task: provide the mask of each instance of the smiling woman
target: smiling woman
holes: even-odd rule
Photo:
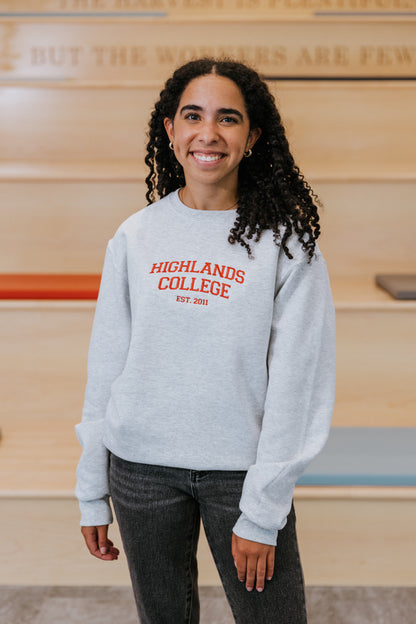
[[[293,161],[273,96],[255,71],[238,62],[201,59],[179,68],[167,82],[151,116],[146,160],[149,205],[123,223],[108,244],[89,352],[88,378],[82,423],[76,427],[83,451],[78,468],[77,495],[80,503],[82,530],[89,552],[101,560],[116,560],[119,551],[108,538],[112,499],[130,569],[140,621],[152,624],[199,623],[196,551],[201,520],[237,624],[305,624],[306,616],[302,570],[298,554],[293,496],[296,481],[327,440],[334,399],[334,313],[326,266],[318,247],[319,222],[314,194]]]

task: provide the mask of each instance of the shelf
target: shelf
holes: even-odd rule
[[[353,276],[349,277],[333,277],[331,280],[331,286],[336,309],[337,311],[372,310],[401,311],[412,310],[416,310],[416,300],[396,300],[382,289],[375,285],[374,278],[358,277]]]
[[[10,162],[0,161],[0,182],[75,182],[92,182],[96,181],[113,183],[118,182],[144,182],[145,174],[144,169],[140,162],[130,161],[97,161],[93,162],[87,161],[53,161]]]
[[[140,160],[97,161],[45,161],[39,160],[22,162],[0,161],[0,182],[74,182],[133,183],[144,182],[147,172]],[[305,176],[312,183],[327,183],[341,182],[362,183],[411,182],[416,181],[416,169],[413,165],[402,163],[387,164],[383,167],[372,167],[370,162],[366,168],[354,168],[352,163],[347,170],[343,163],[331,163],[327,162],[304,167]]]
[[[39,298],[33,297],[17,295],[15,299],[0,298],[0,309],[19,309],[46,308],[50,309],[69,308],[93,308],[95,304],[93,293],[97,292],[100,279],[99,275],[69,274],[60,274],[64,284],[56,284],[56,275],[52,273],[44,276],[45,287],[58,288],[56,299],[48,298],[42,294]],[[332,276],[331,281],[331,287],[336,311],[361,311],[365,310],[372,311],[411,311],[416,310],[416,300],[396,300],[376,285],[373,278],[359,277],[355,276],[347,277]],[[78,276],[80,284],[78,290],[82,293],[78,301],[74,295],[65,300],[62,293],[67,281],[73,284],[77,281]],[[43,277],[36,275],[26,274],[28,284],[25,289],[31,288],[33,279],[38,283]],[[6,277],[10,280],[11,275],[5,276],[0,275],[0,288]],[[26,277],[19,275],[17,279]],[[81,301],[87,298],[91,301]]]

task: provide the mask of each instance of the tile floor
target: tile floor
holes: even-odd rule
[[[66,587],[34,587],[0,586],[0,624],[138,624],[130,588]],[[416,588],[372,587],[307,587],[307,597],[309,624],[416,624]],[[221,588],[204,586],[201,590],[201,624],[233,624],[233,620]]]

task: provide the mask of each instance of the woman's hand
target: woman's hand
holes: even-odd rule
[[[256,587],[257,591],[263,591],[265,584],[265,580],[271,580],[273,575],[275,558],[275,546],[260,543],[244,539],[232,533],[232,553],[237,570],[238,577],[240,581],[245,582],[247,591],[251,591]]]
[[[89,551],[92,555],[102,560],[108,561],[117,560],[119,553],[119,549],[115,548],[112,541],[108,539],[107,535],[108,533],[108,525],[102,525],[100,526],[85,526],[81,527],[81,531]]]

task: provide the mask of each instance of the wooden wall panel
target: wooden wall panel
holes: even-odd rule
[[[145,134],[148,119],[158,91],[142,89],[129,90],[103,89],[79,89],[75,90],[21,87],[2,87],[0,91],[0,130],[2,138],[0,149],[1,159],[7,161],[76,161],[131,160],[142,161],[144,152]]]
[[[89,81],[95,83],[112,80],[117,82],[154,80],[164,81],[174,67],[191,59],[207,55],[236,57],[254,65],[261,72],[267,75],[290,76],[333,76],[402,77],[414,75],[416,67],[415,23],[404,21],[394,23],[357,21],[350,23],[343,21],[329,22],[325,20],[274,22],[264,18],[245,24],[234,22],[212,22],[202,19],[197,24],[185,21],[174,24],[161,20],[131,20],[126,22],[86,20],[77,21],[63,20],[2,20],[0,27],[1,68],[4,78],[11,80]]]
[[[58,424],[67,424],[69,419],[78,422],[86,382],[88,346],[95,306],[95,302],[0,302],[2,355],[0,359],[1,375],[2,421],[15,422],[30,418],[37,422],[43,419],[55,419]],[[65,399],[61,399],[60,392],[67,392]],[[4,435],[7,429],[3,428]],[[4,481],[1,490],[5,487]]]
[[[414,500],[338,500],[296,501],[299,541],[306,583],[312,585],[389,586],[414,585],[414,568],[413,563],[416,552],[416,542],[414,538],[414,523],[416,519],[416,508]]]
[[[0,212],[0,272],[9,273],[27,272],[36,273],[90,273],[101,272],[106,244],[123,220],[146,205],[144,183],[121,184],[113,183],[57,183],[0,183],[0,197],[2,197],[2,208]]]
[[[124,219],[146,205],[144,181],[133,183],[102,182],[6,182],[0,183],[0,195],[2,207],[0,214],[0,272],[101,272],[105,244]],[[411,272],[416,267],[416,252],[414,242],[416,227],[416,211],[414,207],[416,183],[379,182],[375,183],[316,182],[311,182],[325,205],[321,211],[322,233],[319,244],[326,258],[330,274],[334,278],[355,276],[371,280],[376,272]],[[342,300],[342,293],[336,293]]]
[[[86,551],[79,525],[79,511],[77,501],[72,498],[34,498],[6,498],[1,500],[2,516],[0,520],[2,533],[7,541],[7,546],[0,555],[0,584],[35,585],[103,585],[112,586],[129,585],[129,574],[124,554],[116,561],[107,566]],[[110,536],[118,546],[121,542],[117,525],[110,528]]]
[[[337,310],[337,390],[333,424],[337,426],[416,426],[416,388],[415,384],[416,358],[415,342],[416,330],[416,321],[415,306],[406,308],[397,304],[391,310]]]
[[[378,82],[372,85],[358,83],[338,84],[316,83],[279,83],[270,83],[283,117],[291,147],[300,166],[307,177],[326,179],[403,179],[414,178],[416,174],[416,115],[416,84],[408,82],[399,84]],[[139,171],[143,164],[148,118],[160,90],[154,87],[125,89],[99,88],[84,88],[74,89],[16,86],[0,88],[0,131],[3,139],[0,149],[0,159],[5,164],[16,162],[40,162],[67,163],[69,168],[85,163],[86,168],[110,163],[118,174],[124,165],[129,172],[132,165]]]
[[[282,111],[289,140],[296,158],[307,176],[327,180],[332,178],[345,179],[399,179],[414,178],[416,173],[416,142],[412,139],[416,134],[416,85],[411,83],[361,83],[283,85],[279,83],[272,84],[272,90]]]
[[[414,500],[304,500],[296,498],[297,525],[301,556],[307,585],[382,586],[414,586],[414,566],[416,542],[414,538],[416,511]],[[107,565],[88,555],[83,544],[78,524],[79,514],[76,501],[68,498],[62,499],[23,498],[2,500],[1,529],[4,543],[0,556],[0,583],[18,585],[130,586],[125,556],[121,555],[118,561]],[[220,585],[219,579],[203,534],[198,554],[201,585]],[[121,544],[117,525],[110,527],[110,536],[117,545]]]
[[[322,234],[319,244],[325,256],[332,277],[357,276],[372,279],[376,273],[414,272],[416,265],[416,248],[414,240],[416,229],[416,212],[415,208],[416,182],[387,182],[380,181],[373,183],[320,182],[312,185],[323,202],[321,213]]]
[[[72,492],[75,484],[74,468],[80,454],[73,426],[80,421],[86,380],[88,347],[93,318],[94,306],[91,302],[55,305],[46,303],[40,305],[23,303],[9,306],[3,301],[0,308],[2,355],[0,362],[0,388],[2,397],[0,419],[3,436],[0,458],[0,491],[27,490],[61,491]]]

